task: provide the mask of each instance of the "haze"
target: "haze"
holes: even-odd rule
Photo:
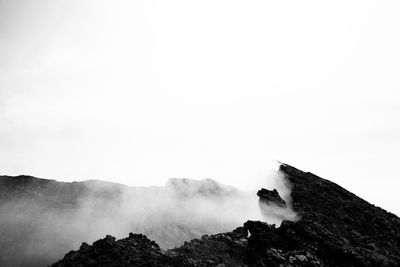
[[[367,200],[400,215],[397,192],[399,186],[400,116],[400,34],[400,3],[396,1],[278,1],[60,1],[2,0],[0,4],[0,173],[11,175],[26,174],[65,181],[99,179],[134,185],[163,185],[169,177],[210,178],[245,189],[254,189],[263,182],[275,159],[330,179]]]

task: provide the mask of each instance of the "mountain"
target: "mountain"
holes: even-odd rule
[[[92,242],[109,233],[120,238],[131,232],[142,233],[154,240],[164,249],[179,246],[185,241],[200,237],[204,234],[212,234],[225,231],[229,231],[250,218],[263,219],[258,206],[258,199],[254,192],[244,192],[232,187],[220,184],[210,179],[197,181],[188,179],[169,179],[165,186],[141,187],[131,187],[120,184],[92,180],[90,181],[68,183],[22,175],[13,177],[9,176],[0,176],[0,266],[5,267],[31,266],[32,267],[49,265],[62,257],[66,252],[79,246],[81,242]]]
[[[279,227],[260,221],[249,220],[231,232],[203,236],[185,243],[176,248],[165,250],[143,235],[130,233],[128,237],[118,240],[110,234],[90,245],[83,243],[77,251],[71,251],[65,255],[63,259],[53,265],[54,267],[75,266],[232,266],[394,266],[400,266],[400,220],[397,216],[369,203],[334,183],[308,172],[304,172],[283,163],[279,168],[285,180],[291,187],[291,199],[283,200],[278,191],[262,189],[258,192],[260,206],[273,203],[280,207],[291,206],[297,214],[297,220],[284,220]]]

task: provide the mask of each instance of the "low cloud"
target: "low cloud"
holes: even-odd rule
[[[60,258],[71,249],[77,249],[82,242],[90,243],[108,234],[121,238],[126,236],[130,232],[143,233],[156,242],[163,248],[170,248],[181,245],[185,241],[207,234],[230,231],[249,220],[258,220],[279,224],[284,219],[295,219],[295,213],[289,208],[282,208],[272,205],[259,205],[256,191],[243,191],[231,186],[221,184],[211,179],[197,180],[173,178],[168,180],[165,186],[141,187],[132,187],[100,181],[87,181],[80,183],[58,183],[54,181],[23,185],[23,191],[17,192],[0,206],[0,221],[1,241],[3,249],[0,260],[3,266],[43,266]],[[274,179],[281,196],[289,203],[290,190],[279,173],[275,173]]]

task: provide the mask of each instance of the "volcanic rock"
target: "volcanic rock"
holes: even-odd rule
[[[263,188],[257,192],[257,196],[259,196],[260,200],[260,202],[263,202],[267,204],[274,204],[280,207],[284,207],[283,208],[287,207],[286,203],[281,197],[276,189],[270,190],[268,190]]]
[[[61,260],[53,265],[54,267],[71,266],[224,266],[343,266],[400,266],[400,218],[365,201],[334,183],[308,172],[304,172],[283,163],[279,168],[293,188],[291,193],[293,208],[299,215],[299,221],[283,221],[279,227],[258,221],[248,221],[242,226],[231,232],[207,236],[184,243],[181,247],[163,251],[153,242],[141,235],[131,235],[127,238],[116,241],[111,236],[96,242],[91,246],[83,245],[79,250],[70,252]],[[276,191],[259,190],[260,199],[283,204],[282,200]]]

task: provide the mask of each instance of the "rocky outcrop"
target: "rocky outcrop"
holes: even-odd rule
[[[400,218],[363,200],[339,186],[314,174],[300,171],[293,167],[283,164],[280,169],[292,186],[292,208],[299,213],[300,220],[294,221],[283,221],[280,227],[257,221],[248,221],[242,226],[231,232],[207,236],[187,242],[177,248],[165,251],[143,236],[131,234],[128,238],[117,241],[110,237],[97,241],[91,246],[85,244],[77,251],[70,252],[60,261],[54,264],[55,267],[68,266],[228,266],[382,266],[400,266]],[[259,190],[261,201],[265,200],[283,204],[282,200],[276,191]]]
[[[261,199],[259,201],[268,205],[271,204],[277,205],[279,207],[285,208],[287,207],[286,203],[281,197],[276,189],[270,190],[268,190],[263,188],[257,192],[257,196]]]
[[[244,254],[243,252],[247,242],[247,232],[243,228],[239,228],[232,232],[208,236],[204,235],[201,239],[195,239],[178,248],[165,251],[160,249],[156,243],[148,239],[143,235],[130,233],[128,237],[117,241],[112,236],[108,236],[95,242],[90,246],[83,242],[78,251],[72,251],[66,254],[63,260],[53,265],[58,267],[69,266],[173,266],[219,266],[240,266],[244,260]]]
[[[186,258],[180,258],[173,255],[169,255],[161,251],[159,247],[154,241],[150,241],[147,237],[141,234],[136,234],[130,233],[128,237],[120,240],[116,241],[115,237],[108,235],[103,239],[97,241],[91,246],[85,243],[82,244],[78,252],[72,251],[65,255],[64,261],[57,264],[54,266],[111,266],[166,266],[179,266],[179,264],[189,265],[189,263]]]

